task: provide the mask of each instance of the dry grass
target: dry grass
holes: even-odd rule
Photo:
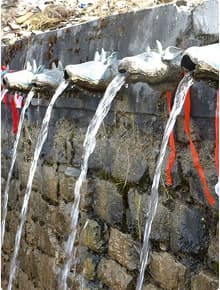
[[[60,5],[49,5],[42,11],[34,14],[34,16],[27,20],[23,25],[23,26],[28,28],[26,29],[30,31],[35,30],[56,29],[58,24],[63,21],[74,15],[74,11],[72,10],[68,10],[64,7]]]
[[[47,6],[44,10],[35,14],[22,25],[22,26],[27,28],[28,31],[35,30],[39,30],[56,29],[58,25],[62,22],[74,21],[75,20],[79,22],[84,22],[91,17],[105,17],[112,14],[116,14],[125,13],[131,11],[145,8],[157,5],[163,3],[172,2],[172,0],[162,0],[158,1],[154,0],[150,0],[132,1],[134,0],[126,1],[120,1],[112,0],[114,1],[106,0],[99,0],[93,5],[89,5],[83,9],[77,5],[69,10],[66,6],[52,4]]]
[[[161,4],[172,2],[176,2],[176,0],[137,0],[139,1],[131,0],[96,0],[93,5],[89,5],[83,9],[79,7],[80,0],[65,0],[62,5],[58,3],[54,0],[54,4],[47,5],[43,10],[34,13],[28,9],[24,15],[22,13],[19,17],[16,11],[19,11],[19,7],[23,5],[21,0],[14,1],[12,6],[10,3],[11,0],[5,0],[4,6],[1,12],[2,16],[1,22],[2,24],[2,37],[10,32],[14,33],[16,39],[20,38],[23,35],[25,35],[24,31],[36,31],[34,30],[42,31],[58,29],[64,27],[68,24],[84,23],[95,18],[103,18],[110,15],[126,13],[128,12],[151,7]],[[205,1],[203,0],[188,0],[194,3]],[[12,23],[17,24],[18,28],[16,29],[11,27]],[[6,36],[4,41],[8,41]]]

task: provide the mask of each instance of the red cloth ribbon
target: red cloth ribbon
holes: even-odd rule
[[[172,185],[173,181],[172,180],[172,174],[171,176],[172,169],[174,165],[176,156],[176,152],[174,136],[174,132],[172,131],[170,135],[169,140],[170,152],[166,169],[166,179],[167,185]],[[170,115],[171,109],[171,92],[169,91],[167,91],[166,96],[167,94],[168,111]]]
[[[11,96],[11,100],[10,98],[11,103],[12,115],[13,129],[13,133],[16,134],[17,134],[18,129],[19,117],[20,117],[19,114],[20,116],[18,109],[17,111],[16,104],[14,98],[14,96]]]
[[[190,89],[189,89],[186,96],[185,105],[185,114],[184,127],[186,134],[187,135],[189,139],[190,147],[192,155],[195,168],[197,171],[204,189],[205,195],[210,205],[212,206],[215,204],[215,200],[209,191],[205,176],[204,171],[201,165],[199,160],[199,156],[193,143],[190,132]]]
[[[7,108],[8,106],[8,90],[2,93],[4,93],[3,100],[3,102]]]
[[[215,146],[215,155],[216,171],[218,177],[219,175],[219,91],[217,91],[216,98],[216,109],[215,126],[216,139]]]

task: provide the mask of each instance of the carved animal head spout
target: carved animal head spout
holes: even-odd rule
[[[32,85],[38,89],[40,90],[49,89],[55,90],[63,80],[64,78],[64,74],[63,67],[61,62],[58,62],[58,66],[55,65],[55,63],[52,63],[52,69],[45,69],[40,73],[35,74],[32,80]]]
[[[43,70],[43,66],[41,66],[37,67],[36,62],[34,59],[33,64],[32,66],[30,62],[27,62],[26,69],[10,73],[5,74],[3,81],[6,85],[7,88],[15,89],[20,90],[30,90],[32,86],[32,80],[35,74],[40,72]]]
[[[64,72],[64,78],[69,79],[74,83],[80,86],[84,87],[88,89],[101,90],[105,90],[108,85],[116,75],[118,72],[118,65],[117,52],[106,52],[103,48],[100,55],[97,51],[95,54],[94,59],[95,60],[79,64],[66,66]]]
[[[182,78],[183,74],[183,70],[180,66],[181,54],[182,53],[181,49],[171,46],[164,50],[160,42],[156,41],[157,46],[156,49],[147,48],[146,52],[135,56],[123,58],[119,63],[118,70],[122,73],[127,73],[127,81],[134,82],[146,82],[150,85],[154,85],[167,83],[172,82],[178,82]]]
[[[185,68],[190,71],[194,71],[193,75],[195,79],[209,81],[213,82],[216,86],[218,86],[219,74],[219,43],[205,46],[198,47],[194,46],[189,48],[185,50],[182,56],[181,62],[181,66]]]

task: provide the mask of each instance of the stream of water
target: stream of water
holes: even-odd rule
[[[170,135],[174,127],[177,117],[180,113],[184,104],[185,99],[187,91],[193,85],[192,73],[187,73],[181,81],[178,86],[174,100],[174,104],[167,123],[165,129],[162,141],[160,152],[157,163],[152,186],[151,191],[151,195],[148,214],[148,218],[145,225],[144,237],[143,244],[140,257],[140,265],[141,263],[140,273],[137,281],[136,290],[142,290],[143,283],[145,270],[147,264],[149,253],[149,241],[152,224],[154,218],[156,213],[158,202],[158,190],[161,173],[162,166],[166,150]]]
[[[19,122],[18,129],[16,137],[13,148],[12,155],[11,164],[8,175],[4,193],[3,207],[2,211],[1,230],[1,247],[2,247],[4,239],[5,227],[6,218],[7,214],[8,196],[9,192],[11,178],[12,176],[13,170],[17,155],[17,149],[20,138],[24,120],[25,116],[26,109],[28,108],[32,99],[34,95],[34,91],[32,89],[28,94],[25,101],[24,106],[22,109]]]
[[[15,241],[15,247],[10,267],[10,271],[8,287],[7,289],[10,290],[12,289],[13,280],[15,275],[17,264],[16,266],[17,261],[17,257],[20,247],[20,243],[22,234],[22,230],[25,222],[28,208],[28,204],[30,197],[32,186],[34,175],[36,170],[39,157],[43,146],[46,140],[48,133],[48,129],[52,111],[54,104],[58,98],[63,92],[67,87],[69,83],[68,81],[63,81],[57,89],[51,100],[51,101],[46,111],[37,140],[37,141],[34,153],[34,157],[30,168],[28,180],[27,185],[25,192],[22,208],[19,219],[20,223],[17,229]]]
[[[2,102],[5,96],[8,92],[8,89],[5,88],[5,90],[4,88],[1,94],[1,102]]]
[[[83,157],[83,161],[81,167],[81,172],[79,177],[76,182],[74,192],[74,202],[72,207],[71,216],[71,232],[65,247],[66,261],[61,276],[59,290],[66,290],[67,286],[66,282],[67,278],[73,258],[72,255],[77,231],[77,227],[79,212],[80,194],[80,190],[82,185],[86,178],[88,167],[88,163],[90,155],[92,154],[95,148],[96,142],[96,135],[100,127],[103,120],[109,111],[113,100],[117,93],[125,82],[125,75],[117,75],[112,81],[107,88],[105,93],[102,99],[99,104],[94,116],[89,125],[87,131],[83,146],[84,150]]]

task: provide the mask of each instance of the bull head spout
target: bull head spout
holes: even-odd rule
[[[146,52],[135,56],[123,58],[119,63],[118,70],[122,73],[127,73],[127,80],[131,82],[146,82],[150,85],[162,84],[167,82],[176,81],[178,82],[181,78],[183,74],[183,71],[180,66],[181,55],[182,51],[178,48],[170,46],[164,50],[160,42],[156,41],[157,45],[156,49],[147,48]]]
[[[185,50],[182,56],[181,62],[181,66],[185,68],[190,71],[194,71],[193,75],[196,80],[201,80],[208,81],[209,84],[215,87],[218,87],[219,75],[219,44],[217,43],[218,44],[213,44],[205,46],[199,47],[194,46],[189,48]]]
[[[34,75],[42,71],[43,71],[44,67],[42,66],[37,67],[35,59],[32,64],[28,61],[26,65],[26,68],[23,70],[18,71],[5,74],[3,80],[3,81],[8,89],[9,88],[23,91],[30,90],[32,86],[32,82]]]
[[[95,52],[94,60],[92,61],[74,65],[69,65],[65,67],[64,75],[65,79],[70,79],[74,83],[80,86],[84,87],[88,89],[100,90],[104,90],[116,75],[118,71],[118,65],[117,52],[107,52],[102,49],[101,55],[99,52]]]
[[[52,63],[52,69],[44,69],[42,72],[35,74],[32,80],[32,85],[38,89],[40,90],[49,89],[55,90],[63,80],[64,79],[64,75],[63,66],[61,62],[58,62],[58,64],[56,67],[55,63]]]

